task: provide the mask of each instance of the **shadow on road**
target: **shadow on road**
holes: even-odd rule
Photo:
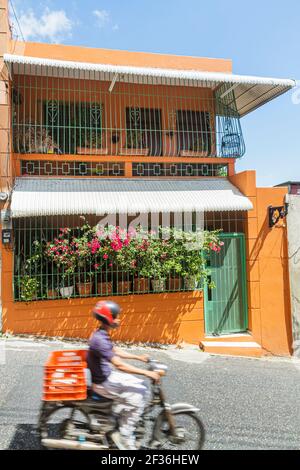
[[[38,450],[42,449],[40,444],[38,432],[35,425],[31,424],[20,424],[16,426],[16,430],[14,435],[9,445],[8,450]]]

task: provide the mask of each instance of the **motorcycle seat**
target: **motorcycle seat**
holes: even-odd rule
[[[113,401],[114,400],[105,397],[93,391],[91,394],[91,399],[96,401],[99,402],[103,403],[106,402],[108,403]]]

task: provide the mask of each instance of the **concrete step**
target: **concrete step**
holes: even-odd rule
[[[213,336],[211,335],[205,336],[204,341],[207,342],[214,342],[218,341],[225,342],[252,342],[254,341],[252,335],[248,333],[240,333],[236,334],[225,335]]]
[[[202,341],[200,343],[200,348],[205,352],[214,354],[255,357],[261,357],[263,354],[263,350],[259,344],[252,339],[251,335],[244,335],[242,338],[240,335],[229,338],[224,336],[214,337],[207,337]]]

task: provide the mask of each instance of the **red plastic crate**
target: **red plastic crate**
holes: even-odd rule
[[[44,368],[43,399],[46,401],[59,401],[82,400],[87,399],[87,391],[85,370],[87,366],[86,361],[87,350],[64,350],[62,351],[55,351],[50,354]]]

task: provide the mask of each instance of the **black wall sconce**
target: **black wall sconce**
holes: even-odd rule
[[[284,206],[275,206],[277,207],[270,206],[268,207],[268,211],[269,227],[271,228],[278,223],[279,220],[285,218],[288,213],[288,205],[286,202]]]

